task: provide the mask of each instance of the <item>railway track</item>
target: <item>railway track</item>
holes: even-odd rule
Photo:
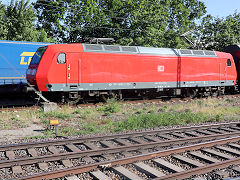
[[[24,176],[25,179],[28,175],[51,171],[63,168],[71,168],[81,166],[85,166],[88,164],[95,164],[98,162],[113,161],[113,159],[120,159],[129,158],[133,156],[147,154],[153,152],[158,152],[167,149],[179,147],[187,145],[235,136],[240,136],[240,131],[239,122],[234,122],[230,123],[226,123],[206,125],[168,129],[142,131],[131,133],[111,135],[80,138],[74,139],[67,139],[43,142],[16,144],[0,146],[0,174],[0,178],[16,178]],[[9,172],[6,174],[1,172]]]
[[[168,180],[189,178],[192,179],[198,175],[204,174],[220,168],[225,168],[231,166],[232,170],[235,171],[237,176],[240,175],[240,136],[235,137],[218,140],[177,148],[145,154],[133,156],[132,157],[103,162],[100,162],[72,168],[26,177],[23,179],[43,179],[41,178],[50,179],[63,177],[68,180],[75,179],[104,179],[108,180],[113,179],[134,179],[138,180],[143,179],[149,179]],[[222,177],[221,171],[217,171],[216,174]]]

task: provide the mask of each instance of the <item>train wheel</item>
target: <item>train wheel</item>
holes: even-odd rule
[[[70,105],[75,105],[79,103],[81,99],[81,97],[80,97],[76,99],[65,98],[65,101]]]
[[[82,99],[81,95],[80,95],[77,93],[69,93],[65,98],[65,102],[71,105],[75,105],[81,101]]]
[[[198,90],[196,89],[189,89],[188,92],[188,96],[193,99],[193,98],[197,97],[198,93]]]

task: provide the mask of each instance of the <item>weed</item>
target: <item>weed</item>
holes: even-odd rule
[[[220,122],[224,120],[222,119],[224,119],[222,114],[217,114],[215,117],[215,121]]]
[[[42,119],[41,122],[46,125],[50,124],[49,123],[49,120],[47,119]]]
[[[99,110],[97,111],[104,112],[105,115],[110,115],[111,113],[115,113],[120,111],[121,107],[120,109],[120,105],[119,102],[114,98],[110,98],[112,99],[108,99],[105,105],[102,106],[96,109]]]
[[[81,114],[82,112],[82,110],[81,109],[77,109],[72,113],[75,114]]]
[[[145,107],[141,110],[146,111],[149,109],[146,107]]]

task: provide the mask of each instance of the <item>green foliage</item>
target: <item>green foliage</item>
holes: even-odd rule
[[[171,111],[172,112],[154,113],[135,115],[133,115],[126,119],[126,121],[119,121],[117,126],[116,127],[115,131],[131,130],[149,128],[157,127],[162,126],[183,125],[185,125],[191,123],[200,123],[205,122],[211,120],[209,119],[214,120],[214,119],[214,117],[211,117],[202,113],[194,113],[190,111],[185,111],[181,112]],[[220,121],[220,117],[215,117],[218,119],[215,119],[216,120]]]
[[[201,36],[202,47],[209,49],[213,49],[222,51],[223,48],[231,44],[236,44],[240,43],[240,15],[237,11],[233,14],[225,18],[216,18],[209,15],[205,16],[206,10],[205,4],[200,0],[138,0],[140,1],[128,0],[124,1],[120,0],[53,0],[38,0],[30,6],[29,0],[11,0],[10,4],[6,7],[0,3],[0,38],[10,40],[53,42],[57,41],[66,43],[75,42],[83,42],[93,37],[111,37],[116,40],[116,44],[138,46],[166,47],[173,48],[189,48],[191,45],[180,37],[182,34],[192,29],[200,29],[197,32],[188,38],[193,41],[197,38]],[[201,20],[201,24],[200,28],[195,24]]]
[[[6,39],[7,33],[6,25],[7,25],[5,13],[5,9],[6,9],[5,5],[0,4],[0,23],[1,21],[0,26],[0,39]]]
[[[201,30],[203,35],[202,40],[204,46],[208,49],[213,49],[221,51],[223,51],[225,47],[229,45],[238,44],[240,43],[240,13],[235,12],[233,15],[230,15],[225,18],[215,18],[210,15],[207,16],[203,18],[202,22],[202,26]]]
[[[184,42],[180,40],[180,35],[190,29],[195,27],[195,21],[200,18],[206,13],[206,7],[201,1],[197,0],[143,0],[136,1],[132,0],[123,1],[121,0],[84,0],[80,1],[76,0],[54,0],[50,1],[44,0],[36,0],[38,1],[33,5],[37,12],[38,21],[39,28],[43,28],[47,31],[49,36],[64,42],[81,42],[92,37],[113,37],[116,41],[117,44],[126,45],[135,45],[159,47],[185,47]]]
[[[11,0],[9,5],[7,7],[3,5],[0,2],[0,19],[1,23],[0,28],[0,39],[5,40],[25,41],[44,42],[48,42],[53,41],[53,39],[49,39],[47,38],[47,34],[44,29],[41,29],[37,30],[35,26],[36,20],[36,15],[33,8],[30,4],[30,0]]]

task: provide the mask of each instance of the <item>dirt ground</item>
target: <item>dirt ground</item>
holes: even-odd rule
[[[37,136],[41,136],[45,135],[40,131],[43,130],[43,127],[39,125],[33,124],[30,127],[24,128],[13,130],[0,130],[0,145],[1,143],[2,142],[11,141],[15,139],[23,139],[29,137]]]

